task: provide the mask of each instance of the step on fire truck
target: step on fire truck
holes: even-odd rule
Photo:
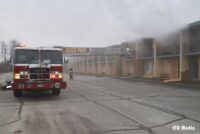
[[[46,90],[51,90],[53,95],[59,95],[61,90],[66,88],[66,82],[63,81],[63,54],[61,49],[55,48],[40,48],[38,49],[17,47],[14,49],[13,64],[13,81],[12,86],[13,92],[15,97],[19,97],[23,95],[23,91],[27,91]]]

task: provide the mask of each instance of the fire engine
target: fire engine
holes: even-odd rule
[[[13,68],[13,80],[12,87],[14,96],[17,97],[23,96],[23,92],[33,90],[33,91],[40,90],[51,90],[53,95],[59,95],[61,91],[61,89],[65,89],[66,87],[66,82],[63,81],[63,54],[61,49],[55,48],[33,48],[17,47],[14,49]]]

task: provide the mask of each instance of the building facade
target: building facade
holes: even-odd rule
[[[196,80],[200,80],[200,21],[188,25],[183,29],[167,36],[162,38],[157,39],[153,38],[144,38],[129,42],[124,42],[120,45],[103,48],[94,49],[93,52],[86,56],[79,57],[74,63],[73,66],[75,66],[75,71],[78,73],[118,76],[124,77],[128,77],[155,78],[159,78],[167,82],[173,81]]]

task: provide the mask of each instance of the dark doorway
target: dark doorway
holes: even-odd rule
[[[191,79],[199,78],[198,77],[198,56],[192,56],[191,58],[190,56],[189,63],[189,75]]]
[[[177,58],[172,58],[170,61],[170,77],[171,79],[175,79],[179,78],[179,70],[180,66],[179,59]]]

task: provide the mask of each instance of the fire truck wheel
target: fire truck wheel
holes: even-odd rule
[[[60,95],[61,89],[52,89],[52,94],[56,96]]]
[[[13,92],[15,97],[21,97],[23,95],[23,91],[21,90],[14,90]]]

